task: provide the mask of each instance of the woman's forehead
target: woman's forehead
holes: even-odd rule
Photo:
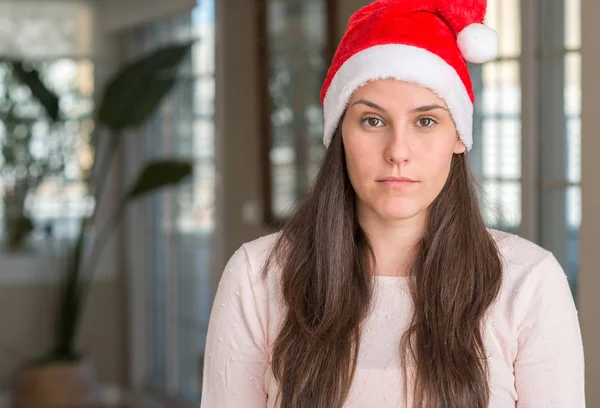
[[[384,104],[416,105],[437,104],[447,107],[445,100],[438,96],[431,90],[420,85],[391,78],[371,80],[355,90],[350,100],[350,104],[361,99],[366,99],[379,105]]]

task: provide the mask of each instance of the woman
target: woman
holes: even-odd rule
[[[230,259],[217,291],[207,336],[202,397],[202,408],[268,408],[409,407],[427,408],[584,407],[582,343],[576,311],[563,270],[551,253],[521,238],[485,228],[466,156],[472,144],[473,93],[465,60],[480,63],[494,58],[498,49],[494,32],[481,24],[485,13],[485,1],[380,0],[354,13],[337,51],[322,90],[327,151],[313,190],[281,232],[243,245]]]

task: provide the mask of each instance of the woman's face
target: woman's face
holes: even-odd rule
[[[358,214],[366,212],[386,220],[403,220],[425,215],[427,209],[441,191],[448,177],[453,154],[463,153],[466,148],[460,140],[445,101],[426,88],[393,79],[371,81],[356,91],[350,101],[342,123],[342,135],[349,178],[358,198]]]

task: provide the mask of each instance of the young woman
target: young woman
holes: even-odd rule
[[[484,0],[379,0],[353,14],[322,89],[327,152],[311,194],[280,232],[243,245],[231,258],[219,283],[207,336],[201,408],[355,408],[404,407],[431,408],[584,407],[583,351],[576,310],[563,270],[551,253],[519,237],[485,228],[466,156],[472,142],[473,93],[465,60],[480,63],[494,58],[498,49],[494,31],[482,25],[486,6]]]

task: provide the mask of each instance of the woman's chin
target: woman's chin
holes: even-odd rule
[[[404,208],[400,209],[394,208],[396,209],[382,209],[376,212],[380,219],[381,218],[390,221],[403,221],[407,220],[412,219],[420,215],[421,212],[420,209],[412,208]]]
[[[422,205],[414,200],[401,200],[397,199],[391,200],[377,200],[369,202],[363,201],[359,201],[359,214],[363,208],[366,217],[373,217],[390,222],[397,221],[402,221],[412,219],[420,215],[423,211]]]

